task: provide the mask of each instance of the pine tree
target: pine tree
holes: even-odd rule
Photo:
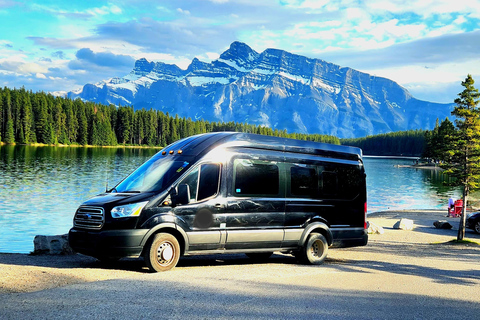
[[[80,103],[76,104],[77,108],[76,113],[76,117],[77,121],[76,122],[78,126],[78,132],[76,140],[72,141],[71,142],[75,141],[82,145],[87,145],[88,143],[88,139],[89,135],[88,130],[88,120],[86,114],[85,104],[78,102]],[[68,133],[69,129],[67,129]],[[68,124],[68,119],[67,122]]]
[[[451,114],[456,117],[455,123],[457,131],[447,151],[450,161],[445,165],[446,173],[455,178],[456,183],[463,187],[463,207],[459,227],[457,239],[462,241],[465,235],[466,207],[470,192],[480,188],[480,110],[479,106],[480,100],[480,93],[474,86],[474,80],[470,74],[461,84],[465,89],[457,95],[460,97],[454,100],[456,105]]]
[[[33,124],[34,118],[32,108],[32,106],[29,95],[25,92],[20,96],[22,108],[21,117],[21,122],[23,139],[22,143],[30,143],[35,141],[34,122]]]
[[[4,128],[5,132],[4,137],[4,142],[12,144],[13,143],[15,143],[14,127],[12,114],[11,103],[11,94],[10,90],[6,89],[4,93],[4,109],[5,109],[4,113],[5,117],[4,122],[5,123]]]

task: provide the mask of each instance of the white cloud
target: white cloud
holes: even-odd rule
[[[44,74],[40,73],[36,73],[36,78],[41,79],[47,79],[47,78]]]
[[[191,14],[189,10],[185,10],[181,8],[177,8],[177,12],[178,12],[185,15],[189,15]]]
[[[86,12],[94,16],[100,16],[112,14],[116,14],[117,15],[122,13],[122,9],[116,5],[112,4],[107,5],[109,6],[105,6],[94,8],[93,8],[86,10]]]

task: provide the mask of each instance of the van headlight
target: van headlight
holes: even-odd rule
[[[111,214],[112,218],[116,218],[129,217],[137,216],[139,215],[141,211],[148,202],[149,201],[144,201],[146,202],[142,202],[125,205],[115,207],[111,210]]]

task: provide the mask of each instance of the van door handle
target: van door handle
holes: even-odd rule
[[[219,203],[217,203],[213,206],[216,208],[223,208],[223,204]]]

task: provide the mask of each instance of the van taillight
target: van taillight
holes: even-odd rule
[[[364,205],[364,229],[367,229],[367,202],[365,202]]]

